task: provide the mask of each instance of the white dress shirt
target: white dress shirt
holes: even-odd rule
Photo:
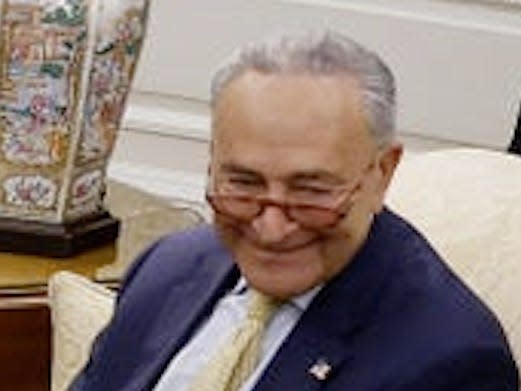
[[[249,293],[245,279],[241,278],[233,290],[218,302],[212,314],[200,328],[192,339],[174,356],[153,391],[188,391],[197,374],[208,364],[210,359],[216,354],[218,349],[236,329],[240,326],[246,315]],[[240,391],[251,391],[285,339],[294,327],[302,314],[321,288],[317,287],[305,293],[290,300],[277,311],[269,322],[262,340],[260,362],[256,369],[240,389]]]

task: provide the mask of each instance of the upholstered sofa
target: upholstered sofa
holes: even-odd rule
[[[388,205],[414,223],[426,236],[458,275],[496,312],[504,327],[516,356],[517,362],[521,364],[521,156],[512,154],[475,149],[448,149],[411,156],[405,158],[398,171],[388,194]]]
[[[497,314],[503,325],[519,363],[521,357],[521,157],[505,153],[474,149],[446,149],[416,154],[406,154],[388,194],[388,205],[414,223],[429,239],[450,265],[483,299]],[[72,377],[84,364],[88,355],[90,343],[100,329],[110,320],[115,294],[84,278],[67,272],[63,272],[51,277],[49,288],[50,301],[54,330],[52,383],[53,391],[64,390]]]

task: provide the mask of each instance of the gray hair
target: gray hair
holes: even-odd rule
[[[223,89],[232,81],[247,71],[252,70],[264,73],[305,73],[323,75],[344,74],[354,78],[359,82],[368,123],[371,131],[378,145],[385,145],[393,140],[395,132],[395,117],[396,95],[394,78],[388,67],[378,56],[342,34],[330,30],[318,32],[301,32],[283,35],[263,41],[250,43],[237,51],[215,72],[211,86],[211,106],[214,107]]]

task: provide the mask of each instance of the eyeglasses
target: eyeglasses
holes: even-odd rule
[[[296,222],[304,228],[318,230],[331,228],[337,225],[350,211],[353,204],[353,196],[361,187],[366,174],[373,166],[373,161],[363,172],[360,178],[353,186],[336,188],[332,192],[330,201],[324,202],[279,201],[269,197],[240,193],[212,191],[206,191],[206,198],[213,209],[218,214],[241,222],[249,222],[262,215],[266,207],[274,206],[280,209],[288,219]]]

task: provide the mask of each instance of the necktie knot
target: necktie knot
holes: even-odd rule
[[[248,309],[247,314],[247,318],[257,321],[264,324],[268,321],[271,316],[275,311],[281,305],[280,301],[275,299],[255,290],[251,290],[250,295]]]

